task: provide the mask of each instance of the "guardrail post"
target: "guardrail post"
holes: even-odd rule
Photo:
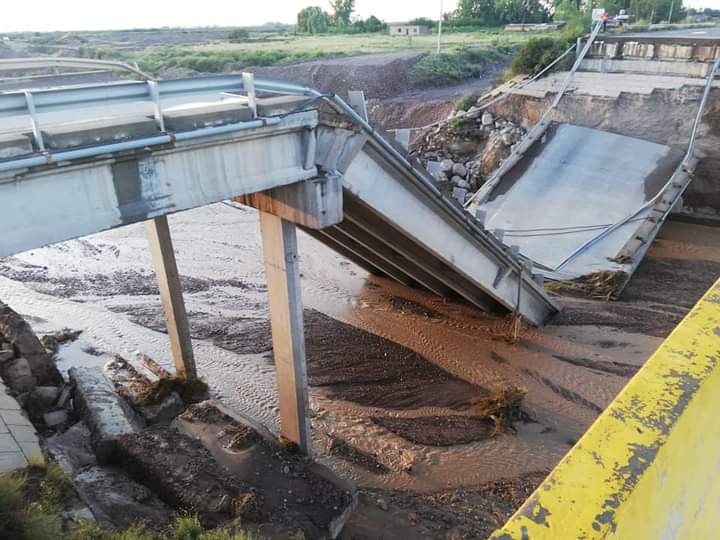
[[[242,75],[243,89],[247,95],[248,99],[248,105],[251,110],[253,114],[253,118],[257,118],[257,102],[255,86],[254,75],[253,73],[243,72]]]
[[[165,314],[168,333],[177,376],[184,379],[189,380],[197,378],[197,372],[193,352],[188,321],[168,224],[167,216],[161,216],[146,222],[147,234],[163,307]]]
[[[270,310],[274,360],[276,370],[279,401],[281,433],[283,437],[298,445],[303,453],[310,454],[311,446],[307,416],[308,401],[303,314],[297,247],[296,225],[267,212],[260,212],[260,219]]]

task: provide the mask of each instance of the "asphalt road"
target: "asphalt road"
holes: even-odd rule
[[[696,28],[690,28],[677,30],[657,31],[642,32],[621,34],[617,35],[624,37],[662,38],[680,38],[703,39],[720,39],[720,26],[714,26],[716,27]]]

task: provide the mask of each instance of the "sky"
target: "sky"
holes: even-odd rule
[[[293,23],[296,19],[297,12],[309,5],[318,5],[329,11],[328,0],[124,0],[42,0],[20,1],[5,0],[0,19],[0,32],[26,31],[111,29],[171,26],[234,26],[259,25],[270,21],[274,22]],[[356,0],[356,14],[365,18],[373,14],[386,21],[401,21],[422,16],[437,19],[440,11],[440,0]],[[450,11],[456,7],[456,0],[443,0],[444,11]]]
[[[329,10],[329,2],[325,0],[132,0],[42,0],[20,1],[4,0],[10,5],[4,6],[0,18],[0,32],[27,31],[115,29],[172,26],[234,26],[259,25],[269,21],[291,23],[295,21],[297,12],[308,5],[318,5]],[[436,19],[440,11],[440,0],[356,0],[356,14],[364,18],[374,14],[387,22],[402,21],[422,16]],[[685,0],[686,6],[720,8],[720,0]],[[455,9],[457,0],[443,0],[445,12]]]

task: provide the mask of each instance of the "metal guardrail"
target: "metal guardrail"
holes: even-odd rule
[[[39,58],[20,58],[4,59],[0,60],[0,71],[14,71],[64,67],[67,68],[99,68],[123,71],[134,74],[145,80],[153,80],[153,77],[142,71],[137,67],[123,62],[107,60],[76,58],[54,57],[43,57]]]

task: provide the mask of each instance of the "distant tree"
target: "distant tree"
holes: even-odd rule
[[[379,32],[383,31],[386,27],[385,23],[383,23],[380,19],[373,15],[369,16],[364,22],[364,30],[367,32]]]
[[[349,25],[351,15],[354,10],[354,6],[355,0],[331,0],[330,4],[333,11],[333,17],[335,25],[340,29]]]
[[[434,28],[437,24],[437,22],[425,17],[416,18],[408,21],[408,25],[419,26],[430,28]]]
[[[228,36],[229,41],[234,42],[240,42],[248,40],[250,37],[250,32],[246,29],[239,28],[232,30]]]
[[[297,16],[297,23],[298,31],[310,34],[318,34],[327,32],[330,24],[330,15],[321,8],[316,6],[310,6],[312,7],[307,7],[300,11]]]
[[[550,17],[550,10],[539,0],[495,0],[495,16],[498,24],[525,23],[537,23],[546,22]]]
[[[479,24],[491,26],[498,24],[498,19],[496,11],[496,0],[459,0],[457,9],[454,14],[457,19],[474,20]]]

